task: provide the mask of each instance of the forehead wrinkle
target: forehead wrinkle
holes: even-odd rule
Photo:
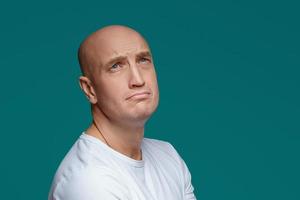
[[[139,49],[144,51],[146,50],[150,52],[150,49],[147,42],[140,33],[128,27],[120,26],[109,26],[101,29],[93,33],[84,40],[81,45],[79,51],[82,51],[80,56],[82,61],[83,66],[80,66],[88,73],[93,74],[92,72],[97,68],[98,68],[105,64],[106,61],[104,59],[105,57],[109,59],[116,56],[124,56],[124,51],[127,56],[132,53],[138,54],[140,52]],[[122,48],[125,49],[123,52]],[[111,51],[111,53],[108,52]]]
[[[131,54],[139,54],[141,52],[149,51],[150,53],[150,50],[147,44],[145,46],[145,42],[138,44],[136,43],[138,42],[132,43],[134,42],[128,42],[123,45],[122,44],[122,49],[115,49],[117,48],[112,49],[113,54],[112,52],[113,57],[118,56],[129,56]]]

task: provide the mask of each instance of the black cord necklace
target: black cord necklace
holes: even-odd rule
[[[94,119],[93,122],[93,123],[100,134],[101,136],[104,140],[106,144],[110,147],[111,147],[102,133],[99,129]]]

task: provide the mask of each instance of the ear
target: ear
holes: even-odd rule
[[[93,87],[92,83],[89,78],[88,78],[84,76],[80,76],[79,79],[79,84],[86,97],[87,97],[91,104],[93,104],[97,103],[97,98],[94,87]]]

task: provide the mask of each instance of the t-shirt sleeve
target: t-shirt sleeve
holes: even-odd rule
[[[55,187],[53,192],[49,196],[48,200],[131,200],[129,190],[120,184],[120,180],[115,175],[108,173],[99,174],[99,173],[92,170],[87,170],[71,177],[67,177],[58,182],[58,183]]]
[[[182,163],[182,167],[184,180],[184,200],[196,200],[196,198],[194,194],[194,190],[191,180],[191,175],[186,164],[185,164],[184,160],[180,158]]]
[[[183,180],[183,192],[184,200],[196,200],[196,198],[194,194],[194,188],[192,184],[190,171],[189,170],[185,162],[181,157],[173,146],[169,143],[169,144],[171,147],[176,156],[177,156],[181,172],[179,173],[182,174]]]

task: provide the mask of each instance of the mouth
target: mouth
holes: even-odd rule
[[[128,95],[130,96],[126,98],[126,100],[130,100],[131,99],[136,100],[149,98],[151,93],[148,91],[143,91],[141,92],[137,92],[130,95]]]

